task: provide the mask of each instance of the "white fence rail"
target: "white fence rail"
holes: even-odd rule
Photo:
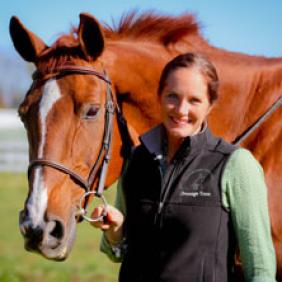
[[[1,109],[0,112],[0,171],[9,172],[21,172],[26,171],[28,162],[28,147],[26,135],[22,124],[17,114],[16,110],[6,109]]]

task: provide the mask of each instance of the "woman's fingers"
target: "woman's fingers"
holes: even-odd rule
[[[110,205],[108,205],[106,209],[106,216],[104,220],[102,221],[91,222],[91,224],[95,227],[105,230],[109,229],[110,227],[115,228],[113,227],[118,227],[122,225],[124,220],[123,215],[119,210],[114,207]],[[95,218],[100,217],[105,213],[105,207],[103,206],[99,206],[95,208],[92,213],[91,218]]]
[[[97,218],[102,216],[103,215],[105,208],[104,210],[104,206],[99,206],[95,208],[92,213],[91,217],[93,218]]]
[[[97,221],[91,222],[91,225],[97,228],[99,228],[103,230],[106,230],[110,228],[110,222],[105,222],[104,220],[101,220]],[[104,214],[105,208],[102,206],[97,206],[93,211],[90,217],[94,219],[100,217]]]
[[[100,221],[91,222],[91,225],[104,231],[105,231],[105,235],[107,239],[110,244],[115,244],[116,242],[120,242],[122,239],[122,226],[124,221],[124,217],[122,213],[117,209],[114,207],[110,205],[106,206],[99,206],[94,209],[91,216],[93,219],[96,218],[103,216],[106,211],[106,216],[102,219],[105,219]]]
[[[115,226],[119,226],[123,224],[124,217],[122,213],[119,210],[112,206],[108,206],[107,213],[107,222],[109,222],[113,224]]]

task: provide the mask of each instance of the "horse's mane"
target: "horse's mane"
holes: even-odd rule
[[[135,11],[133,11],[123,15],[120,19],[118,23],[114,22],[112,27],[106,24],[104,26],[104,31],[107,38],[114,39],[122,39],[126,38],[133,39],[147,39],[151,40],[158,41],[165,46],[171,43],[175,43],[183,37],[189,34],[199,34],[199,24],[193,15],[189,13],[185,13],[179,16],[175,16],[159,15],[153,12],[148,12],[140,14]]]

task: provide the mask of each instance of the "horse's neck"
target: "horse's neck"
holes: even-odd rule
[[[160,120],[160,109],[157,94],[157,90],[160,73],[165,63],[170,58],[158,44],[146,44],[140,45],[136,44],[116,43],[113,50],[108,51],[105,55],[108,62],[107,68],[109,69],[110,75],[114,85],[114,87],[124,115],[130,125],[136,132],[140,134],[157,124]]]
[[[213,54],[209,54],[210,59],[215,65],[219,75],[220,82],[219,99],[209,117],[209,123],[211,128],[214,133],[225,138],[229,141],[233,141],[236,137],[242,133],[252,124],[278,99],[279,93],[282,94],[282,87],[281,83],[282,75],[282,61],[280,58],[276,59],[269,59],[262,57],[256,57],[242,54],[238,54],[224,51],[217,48]]]

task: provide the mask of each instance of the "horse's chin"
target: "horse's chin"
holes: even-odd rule
[[[72,248],[72,245],[65,244],[61,244],[58,248],[54,249],[53,249],[43,246],[40,248],[39,249],[39,253],[44,257],[50,260],[58,261],[62,261],[68,258]]]
[[[62,261],[68,258],[68,257],[71,252],[72,248],[73,247],[76,235],[76,221],[73,216],[73,219],[69,221],[69,223],[66,227],[64,236],[59,243],[55,246],[53,246],[51,242],[49,240],[45,239],[37,246],[35,247],[30,245],[30,242],[26,240],[25,243],[25,249],[28,251],[37,253],[47,259],[57,261]]]

